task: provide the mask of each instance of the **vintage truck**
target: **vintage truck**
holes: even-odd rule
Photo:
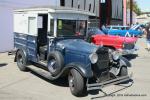
[[[116,36],[104,34],[104,32],[102,32],[99,28],[93,27],[92,28],[88,28],[88,32],[87,33],[88,37],[88,41],[97,45],[98,45],[102,46],[107,47],[112,50],[116,50],[121,51],[119,52],[123,55],[135,54],[133,53],[138,50],[138,47],[136,46],[137,38],[135,37],[126,37]]]
[[[61,77],[68,77],[69,86],[72,94],[76,96],[82,96],[90,90],[99,89],[105,86],[112,84],[118,84],[118,83],[130,80],[130,76],[128,73],[128,67],[132,67],[128,60],[118,55],[118,53],[116,52],[111,53],[107,48],[94,45],[87,42],[83,39],[85,36],[87,29],[87,22],[89,16],[94,16],[94,14],[76,9],[72,8],[58,7],[53,7],[47,6],[49,7],[41,7],[31,8],[25,9],[15,10],[14,19],[14,32],[15,36],[14,37],[16,53],[15,58],[16,63],[17,61],[18,68],[22,71],[26,71],[29,69],[34,71],[40,75],[45,77],[52,81],[57,79]],[[27,65],[32,64],[36,66],[29,66]]]

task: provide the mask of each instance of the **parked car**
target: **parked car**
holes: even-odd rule
[[[143,31],[138,28],[142,27],[139,25],[135,28],[131,27],[130,29],[128,26],[117,26],[113,25],[115,26],[111,26],[103,27],[102,30],[103,32],[110,35],[113,35],[117,36],[115,35],[126,37],[138,37],[142,35],[143,35]]]
[[[21,71],[25,71],[32,66],[27,66],[29,62],[33,62],[39,65],[37,71],[35,66],[34,71],[50,80],[55,80],[59,78],[68,76],[68,80],[70,89],[72,94],[76,96],[81,96],[86,93],[90,90],[99,89],[104,86],[112,84],[116,84],[122,82],[130,80],[130,76],[128,73],[128,67],[132,67],[131,66],[127,59],[122,57],[116,52],[111,53],[107,48],[94,45],[87,42],[82,39],[86,35],[88,16],[91,15],[91,16],[94,14],[84,12],[77,10],[69,8],[52,8],[48,7],[40,8],[35,7],[37,8],[33,8],[18,10],[15,11],[14,19],[15,29],[15,45],[16,51],[15,60],[17,63],[18,67]],[[77,16],[73,15],[75,11]]]
[[[137,38],[133,37],[126,37],[116,36],[104,34],[104,32],[103,32],[98,28],[96,28],[92,27],[94,28],[89,28],[88,31],[88,41],[93,43],[97,45],[101,45],[109,48],[113,50],[117,50],[121,52],[123,56],[124,55],[133,54],[134,52],[138,50],[137,46],[135,45],[137,40]]]

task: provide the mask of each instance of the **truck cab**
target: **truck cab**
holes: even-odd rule
[[[14,19],[14,32],[15,36],[14,37],[16,53],[15,60],[18,66],[21,71],[26,71],[28,67],[27,65],[31,62],[35,63],[40,65],[41,70],[34,70],[39,74],[51,80],[55,80],[62,76],[68,76],[69,86],[72,94],[76,96],[80,96],[84,94],[89,90],[98,89],[104,85],[108,81],[117,85],[116,81],[119,80],[118,83],[129,80],[130,78],[127,72],[127,67],[130,67],[130,63],[125,58],[121,57],[116,53],[111,54],[107,48],[94,45],[87,42],[83,39],[86,35],[88,19],[89,16],[94,16],[94,13],[87,12],[72,8],[58,7],[37,7],[35,8],[29,8],[25,9],[15,10]],[[90,84],[89,82],[91,78],[94,79],[96,84]],[[114,77],[115,75],[115,80],[112,76],[112,73]]]

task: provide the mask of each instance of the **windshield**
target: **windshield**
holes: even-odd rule
[[[97,34],[104,34],[104,32],[103,32],[99,29],[96,30]]]
[[[104,34],[104,32],[103,32],[98,28],[89,28],[88,31],[89,35],[90,33],[93,34],[91,33],[96,34]]]
[[[87,21],[85,20],[72,20],[62,19],[58,19],[57,22],[57,36],[84,36],[86,33],[87,25]]]

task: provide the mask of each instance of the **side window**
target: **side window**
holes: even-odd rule
[[[50,33],[47,35],[52,36],[54,35],[54,19],[51,19],[50,22]]]
[[[37,33],[37,26],[36,28],[37,24],[36,21],[36,17],[29,17],[28,20],[28,33],[31,35],[36,35]]]
[[[65,6],[65,0],[60,0],[60,4],[61,6]]]

